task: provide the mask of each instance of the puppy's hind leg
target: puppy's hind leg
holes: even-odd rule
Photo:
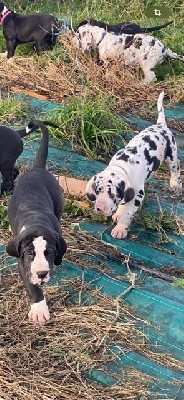
[[[176,196],[178,196],[182,195],[182,184],[180,174],[180,162],[178,158],[177,157],[177,149],[175,148],[172,152],[173,159],[171,160],[170,156],[166,158],[165,163],[168,168],[169,168],[171,174],[170,181],[170,187]]]

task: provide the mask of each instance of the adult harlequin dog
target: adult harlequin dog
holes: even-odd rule
[[[120,60],[124,65],[139,66],[143,72],[144,76],[143,84],[148,84],[153,81],[156,77],[154,70],[155,67],[160,64],[168,57],[184,61],[184,56],[179,55],[171,50],[154,37],[144,34],[137,34],[133,35],[125,34],[117,35],[105,31],[104,29],[97,26],[93,26],[89,24],[79,27],[72,41],[74,45],[82,50],[82,52],[89,52],[94,49],[98,49],[98,59],[104,63],[107,66],[110,61]]]
[[[108,167],[91,178],[86,187],[86,193],[89,199],[95,202],[95,211],[109,217],[114,213],[112,220],[118,224],[112,230],[111,235],[115,238],[126,238],[131,221],[135,213],[141,205],[144,198],[144,186],[145,180],[149,178],[158,168],[164,162],[169,169],[171,174],[170,183],[171,190],[178,196],[182,194],[182,185],[180,177],[180,165],[177,156],[177,147],[174,136],[168,128],[166,124],[163,106],[164,91],[159,96],[157,103],[158,113],[157,124],[147,128],[133,138],[124,149],[120,150],[115,154],[110,162]]]
[[[6,192],[13,190],[14,185],[14,181],[19,174],[19,170],[15,163],[18,158],[23,150],[23,143],[22,138],[30,134],[39,128],[31,122],[30,122],[25,128],[15,131],[5,126],[0,126],[0,171],[2,175],[3,180],[0,189],[0,195]],[[58,127],[57,125],[49,121],[44,121],[44,124],[49,125],[54,127]]]
[[[59,220],[63,210],[63,204],[62,191],[58,182],[52,174],[46,170],[46,162],[48,151],[48,131],[45,125],[40,121],[34,120],[33,124],[41,127],[42,131],[42,137],[41,144],[32,168],[19,177],[8,206],[8,215],[11,227],[13,233],[13,237],[7,245],[7,253],[11,256],[18,258],[18,262],[19,272],[30,300],[31,306],[29,313],[29,320],[35,323],[43,323],[50,318],[48,307],[42,291],[40,285],[49,281],[52,274],[54,265],[60,265],[67,246],[65,241],[62,237],[62,233]]]
[[[25,15],[18,14],[12,11],[4,2],[0,2],[0,24],[3,28],[3,34],[7,44],[7,51],[0,54],[8,58],[8,59],[14,56],[15,50],[17,45],[30,42],[35,43],[36,49],[38,54],[46,50],[52,50],[56,43],[56,39],[58,34],[62,27],[62,23],[58,21],[56,17],[43,13],[37,13],[33,14]]]

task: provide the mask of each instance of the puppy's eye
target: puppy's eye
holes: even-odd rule
[[[34,258],[34,251],[32,250],[26,250],[23,254],[23,258],[26,257],[32,259]]]

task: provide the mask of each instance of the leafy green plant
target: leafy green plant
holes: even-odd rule
[[[84,211],[82,207],[78,205],[75,204],[74,201],[67,201],[65,204],[64,209],[64,213],[68,215],[66,216],[73,216],[71,217],[82,216],[84,213]]]
[[[75,97],[66,108],[62,106],[57,112],[56,117],[57,122],[60,126],[60,129],[64,132],[66,139],[67,137],[70,141],[74,149],[77,145],[81,147],[85,155],[91,158],[98,158],[100,159],[107,155],[111,155],[112,151],[115,146],[115,142],[116,136],[124,129],[128,129],[123,119],[114,115],[109,105],[111,103],[111,99],[107,98],[98,98],[87,100],[83,99],[81,100]]]

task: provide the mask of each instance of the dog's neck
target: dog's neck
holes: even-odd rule
[[[114,164],[110,164],[110,168],[113,168],[118,169],[124,172],[128,179],[129,179],[129,170],[125,167],[123,167],[119,165],[116,164],[118,163]]]
[[[8,10],[7,7],[4,7],[4,11],[3,9],[2,14],[0,20],[0,25],[2,25],[7,16],[11,13],[11,10]]]

